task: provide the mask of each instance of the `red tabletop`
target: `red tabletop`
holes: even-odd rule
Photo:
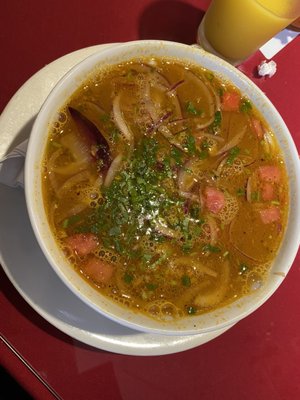
[[[300,398],[300,331],[299,327],[300,291],[300,252],[297,257],[287,277],[273,296],[255,312],[220,336],[206,343],[188,350],[160,356],[139,356],[123,355],[106,351],[84,344],[61,332],[33,310],[18,292],[1,268],[0,272],[0,310],[0,363],[34,398],[41,399],[59,398],[66,399],[161,399],[172,400],[181,399],[266,400],[294,400]],[[48,2],[33,0],[4,0],[1,5],[0,22],[1,75],[0,110],[1,112],[14,94],[33,74],[54,60],[75,50],[95,45],[141,39],[165,39],[190,44],[195,43],[197,27],[209,2],[198,0],[133,0],[129,1],[113,0],[53,0]],[[300,143],[299,104],[300,82],[300,37],[298,36],[273,58],[277,64],[277,74],[271,78],[257,78],[256,67],[264,58],[260,51],[255,54],[239,68],[265,92],[283,117],[299,149]]]

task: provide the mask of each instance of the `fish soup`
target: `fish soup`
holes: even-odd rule
[[[289,202],[287,177],[282,155],[274,135],[252,103],[233,85],[207,69],[173,59],[147,58],[133,60],[98,70],[76,91],[61,110],[51,127],[43,165],[43,196],[49,223],[59,246],[75,270],[97,290],[120,304],[159,320],[177,319],[185,316],[202,314],[230,303],[260,288],[278,251],[286,224]]]

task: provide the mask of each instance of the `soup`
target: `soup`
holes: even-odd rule
[[[50,128],[43,166],[43,198],[50,226],[58,244],[74,269],[97,290],[120,304],[159,320],[177,319],[185,316],[202,314],[228,304],[262,287],[281,243],[287,218],[289,202],[287,177],[283,158],[274,134],[254,106],[236,87],[205,68],[173,59],[147,58],[137,59],[100,69],[89,77],[62,108]]]

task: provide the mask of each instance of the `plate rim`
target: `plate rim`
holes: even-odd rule
[[[52,315],[46,312],[35,303],[31,299],[21,288],[10,272],[9,266],[3,261],[0,248],[0,260],[2,268],[10,281],[21,296],[40,316],[60,331],[72,338],[95,348],[118,354],[140,356],[152,356],[172,354],[177,353],[197,347],[219,336],[233,326],[231,325],[217,331],[200,334],[175,336],[159,335],[134,331],[144,338],[151,337],[163,338],[164,342],[155,347],[143,346],[139,345],[135,346],[111,343],[104,339],[103,335],[96,335],[86,329],[85,331],[68,323],[60,321]],[[15,139],[14,130],[18,127],[20,127],[16,120],[10,125],[9,117],[11,112],[24,96],[25,91],[29,91],[40,78],[51,77],[52,70],[57,68],[59,71],[64,69],[68,70],[83,59],[102,49],[118,44],[120,43],[106,43],[82,48],[66,54],[56,59],[39,70],[23,83],[7,103],[0,116],[0,140],[4,136],[3,132],[6,132],[6,139],[1,143],[0,154],[0,158],[5,154]],[[22,115],[23,121],[19,122],[27,123],[34,117],[33,110],[37,113],[42,102],[36,99],[37,104],[27,108],[24,101],[24,109]],[[53,75],[49,82],[49,86],[53,85]],[[8,129],[1,129],[2,125],[8,125]],[[0,191],[6,188],[4,185],[0,184]],[[74,57],[79,59],[75,62],[72,61]],[[59,80],[65,72],[61,72]],[[147,342],[142,339],[142,343]],[[89,308],[96,313],[90,306]]]

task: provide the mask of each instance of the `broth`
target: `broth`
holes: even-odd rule
[[[281,243],[288,212],[288,181],[282,155],[274,135],[254,105],[233,85],[205,68],[171,59],[149,58],[133,60],[98,70],[69,99],[50,128],[43,168],[43,198],[49,222],[58,244],[75,270],[98,291],[125,306],[162,320],[204,313],[229,303],[258,289],[266,278]]]

